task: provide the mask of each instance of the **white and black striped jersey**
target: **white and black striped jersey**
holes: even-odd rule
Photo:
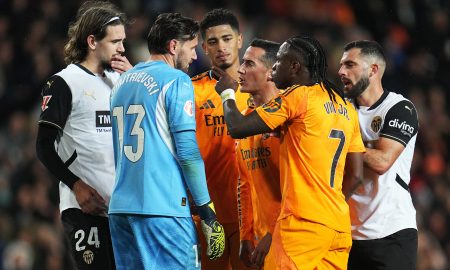
[[[63,70],[51,77],[42,91],[43,102],[39,125],[46,124],[57,128],[60,132],[55,145],[58,155],[67,166],[70,171],[96,190],[105,200],[108,206],[114,183],[115,175],[114,158],[112,142],[110,115],[110,96],[113,85],[119,77],[118,73],[105,71],[104,76],[97,76],[79,64],[70,64]],[[71,189],[60,178],[60,211],[70,208],[80,208]]]
[[[364,179],[363,185],[358,188],[349,200],[352,225],[352,235],[355,240],[379,239],[406,228],[417,228],[416,221],[416,213],[409,190],[410,171],[418,129],[418,118],[416,109],[412,103],[401,95],[391,92],[385,91],[380,99],[370,107],[357,106],[363,142],[377,140],[381,137],[392,139],[402,144],[405,148],[389,170],[375,179]]]

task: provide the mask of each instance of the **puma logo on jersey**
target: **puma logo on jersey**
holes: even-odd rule
[[[53,81],[47,81],[46,84],[47,89],[50,88],[53,83]]]
[[[47,96],[43,96],[43,98],[41,106],[41,110],[44,111],[48,108],[48,104],[52,96],[53,95],[45,95]]]
[[[405,105],[404,107],[410,111],[410,112],[412,116],[412,112],[413,108],[409,108],[409,107]]]
[[[94,94],[94,91],[92,91],[90,92],[85,90],[84,93],[85,96],[88,96],[94,99],[95,101],[96,99],[96,98]]]

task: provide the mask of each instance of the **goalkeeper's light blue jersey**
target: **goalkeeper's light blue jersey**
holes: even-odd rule
[[[183,217],[189,217],[190,213],[184,177],[176,158],[175,144],[171,133],[187,130],[195,130],[194,99],[193,87],[190,78],[183,72],[173,68],[161,61],[138,63],[134,68],[122,74],[111,94],[111,116],[116,172],[116,181],[109,208],[109,213],[141,214]]]

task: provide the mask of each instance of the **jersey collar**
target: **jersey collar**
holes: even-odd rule
[[[389,93],[389,91],[385,90],[383,90],[383,94],[382,95],[372,106],[368,108],[368,110],[372,110],[376,108],[385,100]]]
[[[87,73],[93,76],[97,76],[96,75],[86,68],[79,63],[75,63],[75,65]]]

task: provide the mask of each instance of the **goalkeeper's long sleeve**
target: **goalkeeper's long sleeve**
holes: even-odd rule
[[[199,212],[201,220],[201,227],[207,243],[206,252],[207,256],[211,259],[216,259],[222,256],[225,248],[225,236],[223,226],[217,221],[214,206],[210,199],[206,183],[206,179],[203,161],[200,154],[196,140],[195,131],[191,130],[177,132],[173,134],[175,142],[178,160],[189,188]]]
[[[187,130],[173,133],[173,137],[175,142],[178,161],[182,170],[187,185],[197,206],[201,206],[210,202],[210,198],[206,182],[205,167],[198,147],[194,130]]]

